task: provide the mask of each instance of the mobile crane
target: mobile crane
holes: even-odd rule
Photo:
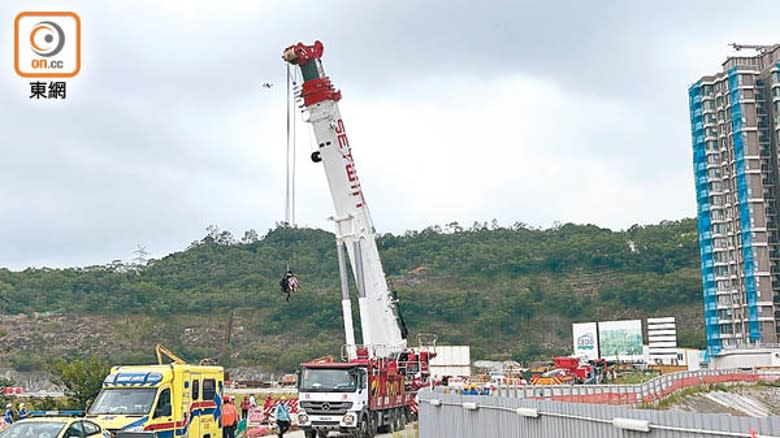
[[[329,357],[321,358],[302,364],[298,381],[300,410],[294,420],[304,431],[307,438],[324,437],[332,430],[361,438],[373,437],[377,431],[394,431],[402,427],[416,409],[415,392],[427,383],[429,375],[429,360],[435,356],[435,336],[417,337],[421,344],[416,348],[407,347],[407,331],[395,296],[388,287],[377,247],[374,227],[357,173],[352,151],[338,106],[341,96],[324,72],[321,60],[325,47],[318,40],[312,45],[296,44],[284,50],[282,57],[289,65],[298,67],[303,81],[296,97],[302,100],[304,120],[312,125],[318,148],[311,156],[313,162],[323,164],[335,208],[336,239],[342,298],[342,309],[346,342],[342,351],[342,362]],[[358,293],[358,306],[363,344],[356,344],[349,290],[346,258],[348,256]]]

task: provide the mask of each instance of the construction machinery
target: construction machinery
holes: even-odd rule
[[[162,365],[166,363],[163,357],[167,357],[171,363],[180,364],[186,364],[186,361],[180,358],[176,355],[170,350],[161,344],[157,343],[155,349],[156,356],[159,365]]]
[[[731,43],[730,45],[735,51],[748,50],[753,50],[762,55],[770,51],[776,47],[776,45],[765,45],[749,44]]]
[[[302,82],[295,92],[303,110],[304,120],[311,125],[316,139],[316,149],[311,155],[312,161],[323,166],[335,208],[336,244],[341,285],[345,341],[341,361],[330,358],[321,358],[302,364],[298,381],[300,410],[294,420],[305,432],[307,438],[322,437],[333,431],[361,438],[372,437],[378,431],[393,431],[402,427],[409,417],[415,413],[415,391],[427,384],[430,375],[429,360],[435,356],[435,336],[420,338],[418,348],[408,348],[406,327],[400,311],[397,298],[388,287],[376,243],[375,231],[357,171],[351,147],[338,105],[341,95],[325,74],[321,60],[325,47],[317,40],[313,45],[296,44],[285,49],[282,56],[289,66],[299,69]],[[356,343],[348,281],[347,257],[356,284],[362,343]]]
[[[595,364],[581,362],[578,357],[555,357],[551,369],[541,371],[537,369],[529,382],[533,385],[551,385],[596,383],[602,371],[602,362]]]

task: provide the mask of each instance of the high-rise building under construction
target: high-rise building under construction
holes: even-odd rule
[[[735,46],[736,49],[750,49],[754,56],[733,56],[724,61],[722,72],[702,77],[688,89],[692,130],[693,154],[705,315],[706,335],[709,354],[715,354],[725,348],[756,343],[776,343],[780,337],[780,236],[778,232],[778,215],[780,188],[778,155],[780,127],[780,46]]]

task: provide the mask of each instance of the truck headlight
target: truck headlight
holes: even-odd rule
[[[309,422],[309,419],[307,415],[305,414],[299,414],[298,416],[298,420],[299,424],[305,424]]]
[[[142,432],[144,429],[144,425],[140,425],[136,426],[129,428],[122,429],[123,432]]]
[[[342,420],[344,424],[349,425],[353,424],[355,420],[355,418],[353,414],[346,414],[345,416],[344,414],[343,420]]]

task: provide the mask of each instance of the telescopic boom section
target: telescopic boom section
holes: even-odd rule
[[[349,257],[358,292],[363,344],[370,346],[373,353],[381,356],[382,347],[389,349],[383,351],[397,351],[406,347],[406,330],[399,315],[397,305],[388,288],[377,248],[374,228],[357,173],[351,149],[337,103],[341,98],[341,93],[333,87],[322,66],[323,44],[317,41],[312,45],[297,44],[287,48],[282,56],[285,61],[300,68],[303,81],[299,94],[303,101],[305,120],[312,124],[318,147],[312,158],[323,163],[336,212],[335,218],[340,267],[342,274],[342,303],[347,341],[348,346],[355,344],[351,315],[351,308],[342,253],[345,248]],[[354,357],[354,348],[350,355]]]

